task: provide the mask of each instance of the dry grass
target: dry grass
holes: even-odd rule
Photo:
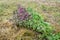
[[[22,0],[0,0],[0,40],[16,40],[16,38],[18,38],[17,40],[19,39],[19,37],[22,38],[23,35],[24,35],[24,33],[27,33],[28,32],[31,35],[32,38],[32,35],[34,36],[35,35],[36,35],[35,32],[32,31],[32,30],[25,29],[23,28],[18,30],[18,29],[16,25],[14,25],[14,23],[12,21],[9,20],[12,19],[12,16],[13,16],[13,11],[17,9],[17,5],[20,4],[26,8],[28,7],[30,7],[36,10],[36,11],[38,11],[39,13],[42,13],[43,16],[44,16],[46,21],[50,22],[53,26],[55,26],[56,29],[56,32],[60,32],[60,24],[57,22],[60,21],[60,19],[59,19],[60,16],[56,18],[55,14],[56,15],[56,13],[55,12],[52,12],[50,11],[48,13],[45,13],[44,11],[40,9],[40,5],[37,2],[31,2],[31,1],[26,2],[26,1],[22,1]],[[58,10],[60,10],[60,7],[59,7],[60,6],[59,3],[57,3],[58,5],[57,7],[59,8]],[[55,4],[54,5],[56,6]],[[49,5],[46,5],[49,6]],[[31,34],[33,34],[31,35]],[[43,3],[44,4],[44,3]],[[60,12],[59,12],[60,13]],[[60,15],[60,14],[59,15]],[[29,32],[30,32],[30,33]],[[20,35],[20,36],[19,36]]]

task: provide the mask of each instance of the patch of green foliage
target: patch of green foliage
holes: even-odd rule
[[[32,25],[30,26],[33,30],[36,30],[37,32],[40,32],[43,33],[41,36],[42,36],[42,40],[45,37],[46,40],[48,39],[48,40],[59,40],[60,36],[59,36],[60,34],[53,34],[53,30],[54,28],[49,23],[44,21],[43,16],[40,15],[39,13],[33,10],[32,8],[27,8],[27,10],[29,13],[31,13],[32,16],[33,17],[31,20],[28,21],[27,25],[29,24],[29,25]],[[46,39],[47,38],[47,39]]]
[[[60,40],[60,33],[56,33],[58,34],[51,34],[46,37],[50,40]]]
[[[48,22],[44,22],[44,19],[43,16],[31,8],[27,8],[27,12],[28,12],[28,14],[26,14],[27,15],[30,14],[30,17],[29,16],[27,18],[26,17],[24,17],[25,15],[23,16],[23,15],[21,15],[21,16],[17,17],[18,22],[17,22],[20,26],[27,27],[27,28],[30,28],[38,32],[46,33],[47,34],[49,33],[52,32],[52,28],[51,25]],[[22,19],[22,16],[24,20],[21,20]],[[21,14],[20,12],[18,15]],[[22,14],[25,14],[25,13],[22,13]],[[26,21],[25,19],[27,19]],[[47,32],[49,32],[47,33]],[[31,18],[30,17],[31,17]],[[16,18],[15,18],[16,19]],[[30,18],[30,19],[29,19]]]
[[[44,22],[44,19],[42,15],[41,15],[37,12],[30,8],[27,8],[27,11],[32,15],[32,19],[27,21],[29,22],[27,24],[31,25],[32,29],[37,31],[40,32],[51,32],[52,28],[51,26],[48,22]]]
[[[27,19],[28,20],[21,20],[17,17],[15,18],[16,20],[18,25],[19,24],[20,27],[25,27],[29,29],[31,29],[35,31],[40,33],[39,38],[39,40],[45,40],[43,39],[48,40],[59,40],[60,36],[59,37],[60,34],[55,34],[54,32],[54,28],[47,22],[45,22],[43,16],[31,8],[29,7],[25,10],[27,10],[28,14],[26,14],[26,15],[30,14],[31,16],[30,20],[28,16]],[[19,14],[21,14],[20,12]],[[19,17],[21,17],[20,15]],[[15,16],[16,16],[16,15],[15,14]],[[22,17],[23,17],[23,16],[22,15]],[[24,16],[24,18],[25,18],[25,17]],[[18,19],[16,19],[16,18],[17,18]]]

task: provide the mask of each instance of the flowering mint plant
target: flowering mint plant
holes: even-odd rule
[[[30,20],[32,18],[31,14],[29,14],[25,8],[21,7],[20,7],[17,9],[18,10],[14,12],[14,17],[13,17],[15,21],[15,23],[21,26],[26,26],[28,24],[26,24],[28,20]]]
[[[27,12],[25,8],[20,7],[17,11],[19,13],[17,15],[19,19],[23,21],[24,20],[28,20],[29,19],[31,15]]]
[[[46,32],[50,32],[50,31],[52,27],[50,27],[50,25],[46,22],[44,22],[44,20],[42,16],[43,15],[41,15],[37,12],[35,11],[31,8],[27,8],[27,11],[25,8],[21,7],[19,7],[16,14],[15,15],[15,20],[16,24],[17,24],[24,27],[33,28],[31,29],[35,30],[39,32],[43,31]],[[47,29],[48,29],[48,30],[47,31]]]

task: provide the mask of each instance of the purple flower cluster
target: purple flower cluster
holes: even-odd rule
[[[25,8],[20,7],[19,9],[18,7],[18,16],[20,20],[28,20],[26,19],[30,18],[31,15],[27,12]]]

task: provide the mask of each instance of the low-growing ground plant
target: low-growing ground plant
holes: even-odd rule
[[[14,17],[15,23],[19,25],[19,27],[23,27],[34,30],[35,32],[36,30],[36,32],[41,34],[41,36],[39,40],[42,39],[40,40],[45,40],[43,39],[48,40],[55,40],[59,38],[59,37],[55,39],[54,37],[56,37],[55,32],[54,34],[54,29],[50,24],[50,23],[44,21],[44,20],[43,16],[31,8],[29,7],[26,9],[22,7],[18,8],[18,9],[15,13]]]

